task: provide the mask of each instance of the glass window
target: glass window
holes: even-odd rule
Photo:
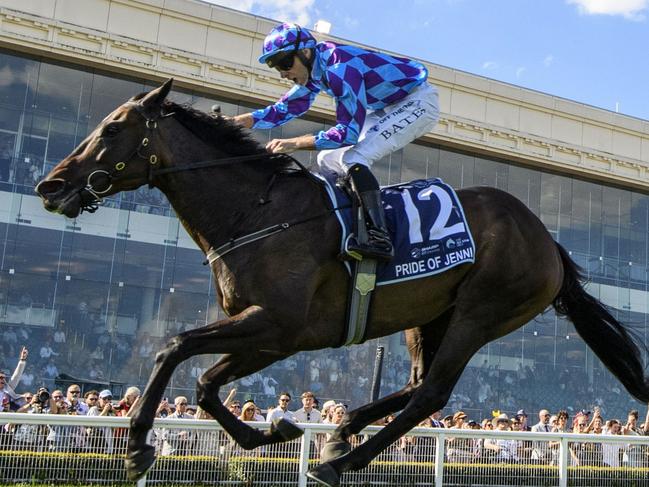
[[[60,65],[42,62],[40,66],[36,97],[33,108],[38,111],[56,114],[61,118],[76,119],[87,116],[88,112],[92,74],[82,69],[75,69]]]
[[[0,51],[0,74],[3,81],[0,91],[0,104],[3,106],[16,108],[22,110],[26,107],[31,108],[38,78],[39,62],[28,58]]]
[[[459,153],[442,150],[439,157],[439,169],[438,176],[450,185],[457,188],[462,187],[463,179],[463,171],[464,167],[461,163],[463,156]]]
[[[506,174],[506,167],[501,163],[491,160],[483,158],[477,158],[475,166],[475,172],[473,184],[480,186],[485,185],[495,187],[506,190],[507,179]]]
[[[94,128],[97,125],[109,114],[129,99],[134,96],[144,91],[144,84],[140,82],[94,73],[92,81],[92,88],[88,119],[89,126]]]
[[[539,172],[530,169],[512,165],[509,167],[508,174],[507,189],[509,193],[515,196],[530,208],[534,213],[538,215],[540,200],[540,188],[541,176]]]
[[[50,119],[49,136],[47,147],[47,160],[51,162],[55,165],[71,153],[77,144],[77,124],[76,120],[69,120],[53,117]]]
[[[434,177],[428,175],[428,158],[430,150],[429,148],[419,145],[413,144],[409,144],[403,148],[402,163],[401,180],[405,182],[417,179],[424,179],[428,177]]]

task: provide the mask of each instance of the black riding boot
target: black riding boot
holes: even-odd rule
[[[387,261],[394,257],[394,252],[386,221],[378,182],[369,169],[365,165],[356,164],[349,169],[348,173],[352,182],[352,187],[360,202],[366,216],[368,243],[361,243],[355,238],[350,238],[347,245],[348,250],[370,258]]]

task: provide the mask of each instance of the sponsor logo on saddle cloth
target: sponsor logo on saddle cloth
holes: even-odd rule
[[[382,188],[382,197],[389,229],[395,249],[395,258],[386,263],[378,262],[377,273],[377,285],[385,285],[437,274],[458,265],[475,262],[475,246],[461,205],[454,190],[440,179],[418,180]],[[339,207],[349,205],[349,197],[335,185],[336,176],[331,174],[317,175],[324,181],[327,192],[334,206]],[[352,209],[344,209],[336,212],[342,228],[343,235],[341,249],[352,228]]]

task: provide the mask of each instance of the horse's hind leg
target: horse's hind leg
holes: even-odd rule
[[[433,412],[442,408],[447,402],[454,387],[466,365],[474,354],[487,342],[520,326],[544,309],[550,298],[542,304],[534,301],[522,307],[500,301],[497,296],[491,297],[483,292],[480,300],[472,300],[463,306],[457,305],[446,332],[434,357],[424,381],[414,393],[406,408],[398,416],[375,435],[349,453],[316,467],[306,475],[322,484],[333,487],[339,485],[339,477],[341,473],[351,470],[358,470],[367,466],[371,460]]]
[[[289,355],[281,355],[264,352],[257,352],[253,354],[230,354],[223,357],[212,367],[200,377],[197,388],[198,404],[205,410],[212,415],[231,437],[243,448],[249,450],[260,446],[292,440],[302,435],[304,431],[288,421],[282,419],[273,424],[270,431],[262,431],[245,424],[236,417],[223,405],[218,396],[219,389],[222,385],[260,370],[277,361],[285,358]]]
[[[387,415],[401,410],[407,405],[415,391],[421,384],[427,373],[433,358],[447,329],[454,308],[451,308],[426,326],[405,331],[407,347],[411,358],[411,375],[408,383],[403,389],[378,400],[349,412],[324,446],[321,457],[321,462],[328,462],[352,450],[348,439],[353,435],[358,434],[362,429]]]

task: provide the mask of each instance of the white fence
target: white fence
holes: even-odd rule
[[[346,486],[388,485],[405,486],[527,485],[532,486],[649,486],[649,437],[588,435],[418,428],[391,446],[362,471],[343,474],[342,482]],[[298,440],[248,451],[241,450],[213,421],[157,419],[151,440],[158,452],[158,459],[150,472],[138,485],[182,485],[313,486],[303,473],[319,461],[319,450],[335,425],[303,425],[306,434]],[[127,437],[128,419],[39,414],[0,413],[0,424],[9,424],[0,436],[0,484],[25,483],[32,485],[64,484],[103,485],[127,484],[123,461]],[[369,427],[351,442],[358,445],[377,432],[381,427]],[[257,427],[266,428],[268,424],[256,423]]]

